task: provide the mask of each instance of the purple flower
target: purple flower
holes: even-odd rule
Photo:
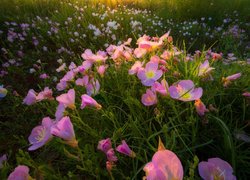
[[[52,137],[50,130],[53,125],[53,121],[48,117],[44,117],[42,121],[42,125],[34,127],[28,139],[31,145],[28,149],[30,151],[36,150],[37,149],[41,147],[49,141]]]
[[[56,119],[56,120],[60,120],[64,115],[65,108],[64,104],[59,103],[58,107],[57,107],[55,115]]]
[[[90,76],[86,75],[82,78],[78,78],[75,82],[76,85],[81,86],[87,86],[89,81],[89,77]]]
[[[41,74],[39,77],[42,79],[46,79],[50,77],[50,76],[45,73]]]
[[[8,180],[27,180],[32,177],[29,176],[29,169],[28,167],[23,165],[18,165],[20,166],[17,166],[13,172],[9,175]]]
[[[51,132],[52,134],[65,140],[67,144],[68,144],[73,147],[77,147],[78,145],[78,143],[76,139],[75,140],[75,135],[74,131],[73,126],[69,117],[67,116],[65,116],[59,121],[51,128]]]
[[[117,148],[116,146],[116,151],[120,152],[120,153],[124,154],[133,158],[136,156],[134,152],[130,149],[125,140],[123,140],[121,146],[120,144]]]
[[[190,80],[182,80],[177,83],[169,87],[169,91],[170,95],[173,99],[177,99],[183,101],[191,101],[196,100],[201,98],[203,92],[202,88],[193,88],[195,87],[193,82]]]
[[[233,170],[230,164],[223,160],[219,158],[212,158],[208,159],[208,162],[203,161],[199,163],[198,168],[200,176],[205,180],[211,180],[215,179],[222,180],[236,180],[236,178],[233,174]]]
[[[97,149],[103,151],[105,153],[107,153],[108,150],[112,148],[111,139],[109,138],[105,139],[99,141]]]
[[[158,70],[158,63],[152,62],[148,62],[146,65],[145,69],[140,69],[137,75],[138,77],[141,81],[143,85],[148,86],[152,86],[154,82],[158,80],[162,75],[163,74],[162,70]]]
[[[94,78],[93,78],[91,79],[90,79],[86,87],[87,93],[89,96],[98,94],[100,89],[100,84],[98,80],[96,79],[95,81]]]
[[[31,88],[28,92],[27,96],[24,98],[23,103],[24,104],[28,105],[32,105],[32,104],[36,103],[36,97],[37,93],[32,89]]]

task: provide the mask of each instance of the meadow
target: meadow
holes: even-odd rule
[[[17,0],[1,0],[0,9],[0,160],[0,179],[143,179],[151,180],[178,179],[218,179],[222,180],[233,179],[247,180],[250,176],[250,29],[250,2],[246,0],[209,0],[205,1],[193,0],[133,0]]]

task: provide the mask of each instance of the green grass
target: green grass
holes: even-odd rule
[[[249,25],[246,24],[249,17],[249,4],[247,0],[215,1],[212,6],[210,1],[143,1],[123,2],[127,7],[117,6],[118,1],[110,3],[104,0],[111,8],[102,7],[95,2],[79,1],[64,1],[60,3],[56,0],[25,0],[13,1],[2,0],[0,8],[0,28],[3,32],[0,36],[0,46],[7,49],[8,54],[0,53],[0,60],[2,65],[10,59],[18,59],[16,54],[22,45],[25,56],[20,58],[23,66],[3,68],[9,74],[0,79],[0,84],[7,86],[8,94],[5,98],[0,100],[0,143],[0,155],[7,153],[8,159],[0,173],[0,179],[5,179],[17,165],[22,164],[29,166],[31,176],[38,179],[106,179],[110,178],[105,166],[106,158],[104,154],[97,150],[98,141],[105,138],[110,137],[114,147],[120,144],[121,140],[125,139],[138,156],[134,159],[117,154],[119,161],[112,171],[114,179],[141,179],[145,174],[142,169],[146,163],[150,161],[157,148],[158,137],[161,137],[166,148],[176,153],[182,162],[186,179],[199,179],[197,167],[198,159],[205,162],[208,158],[219,157],[225,160],[231,164],[238,179],[246,179],[250,176],[249,172],[250,164],[250,153],[249,144],[236,138],[234,132],[243,131],[249,134],[250,100],[243,97],[242,93],[249,90],[249,81],[250,67],[244,62],[249,56],[249,49],[247,45],[249,41]],[[70,116],[73,123],[80,149],[74,149],[66,145],[59,138],[55,138],[43,147],[33,152],[27,150],[29,146],[28,137],[32,129],[41,123],[42,118],[47,116],[54,117],[57,101],[43,101],[31,106],[22,105],[22,101],[29,89],[34,89],[38,92],[47,86],[53,89],[54,97],[63,93],[56,91],[56,83],[53,78],[62,78],[66,72],[57,73],[55,69],[60,65],[55,61],[60,58],[68,64],[73,61],[79,66],[82,62],[81,55],[87,47],[95,52],[101,49],[105,50],[105,43],[115,44],[119,41],[125,41],[129,36],[133,38],[132,46],[136,48],[136,39],[145,33],[160,36],[170,29],[175,43],[181,49],[189,49],[180,56],[180,62],[176,64],[173,58],[170,62],[169,70],[164,76],[170,85],[182,79],[190,79],[194,81],[196,86],[204,89],[202,100],[206,106],[213,104],[218,111],[210,111],[205,117],[199,117],[195,111],[194,102],[183,102],[174,100],[169,97],[158,96],[159,101],[156,106],[146,107],[141,103],[141,95],[145,93],[146,89],[137,77],[129,75],[128,71],[135,61],[122,63],[121,68],[117,68],[112,60],[108,60],[109,67],[104,77],[100,78],[95,71],[95,77],[99,79],[101,86],[100,93],[94,97],[97,102],[101,104],[103,108],[99,111],[91,108],[80,110],[80,97],[86,90],[82,87],[76,86],[72,81],[67,89],[73,88],[76,90],[76,102],[77,110],[67,110],[66,114]],[[223,60],[215,62],[210,66],[216,68],[213,72],[214,81],[206,82],[197,77],[197,69],[200,63],[204,61],[204,56],[189,62],[185,62],[186,54],[198,49],[206,51],[210,47],[219,52],[223,52],[225,59],[228,52],[233,52],[244,64],[233,63],[229,65],[224,65]],[[36,28],[31,26],[25,41],[17,41],[10,43],[7,39],[8,26],[5,21],[21,23],[36,23]],[[229,34],[222,38],[222,32],[214,34],[214,38],[209,38],[204,35],[210,27],[213,31],[215,27],[221,26],[223,19],[230,17],[234,20],[223,27],[223,32],[227,32],[231,26],[236,25],[245,30],[238,39]],[[110,20],[120,23],[118,31],[112,29],[112,33],[95,38],[92,31],[88,29],[90,23],[101,29]],[[222,86],[221,78],[241,71],[242,77],[234,82],[227,89]],[[192,36],[185,37],[180,30],[185,26],[184,21],[191,22],[198,20],[198,25],[191,26]],[[131,19],[142,22],[142,31],[133,29],[130,24]],[[60,23],[58,34],[48,35],[50,28],[56,26],[55,23]],[[80,7],[88,6],[81,12],[65,2],[70,2]],[[107,17],[102,20],[92,14],[96,12],[101,15],[107,10]],[[33,74],[28,72],[35,64],[42,67]],[[163,49],[147,55],[143,60],[149,61],[150,56],[156,54],[160,55]],[[47,80],[43,80],[38,77],[43,73],[48,73],[51,78]],[[32,43],[32,36],[39,38],[39,44],[36,48]],[[72,54],[56,52],[61,47],[67,48]],[[237,25],[233,12],[236,9],[239,13],[239,20]],[[148,9],[148,12],[135,14],[136,9]],[[206,17],[206,29],[201,24],[201,17]],[[73,17],[70,25],[64,24],[68,17]],[[74,31],[86,36],[74,37]],[[154,25],[153,21],[160,21],[163,25]],[[43,46],[48,47],[48,52],[41,51]],[[20,27],[16,26],[14,31],[21,32]],[[198,37],[194,36],[198,31],[202,35]],[[178,77],[173,75],[176,71],[180,73]],[[117,8],[117,12],[111,13],[113,8]],[[15,90],[20,96],[12,95]],[[208,17],[212,17],[213,21],[207,21]],[[70,38],[78,41],[71,43]],[[38,20],[35,16],[40,16],[42,20]],[[47,20],[51,20],[53,25],[49,24]],[[172,19],[173,24],[166,21]],[[111,38],[114,33],[116,40]],[[227,12],[229,16],[222,16]],[[41,64],[36,60],[41,60]]]

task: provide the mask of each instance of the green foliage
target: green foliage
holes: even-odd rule
[[[102,109],[98,110],[91,108],[80,110],[80,96],[87,92],[81,87],[75,87],[73,82],[68,86],[76,89],[76,102],[77,110],[67,110],[65,115],[69,115],[73,123],[79,145],[76,149],[70,147],[61,140],[54,138],[48,144],[34,152],[26,151],[29,145],[27,139],[33,127],[41,123],[42,118],[47,116],[54,117],[57,104],[55,101],[43,101],[31,106],[26,106],[21,103],[30,88],[40,91],[47,86],[55,88],[56,84],[52,79],[44,80],[40,79],[39,75],[45,72],[52,77],[62,78],[65,72],[56,73],[55,69],[60,65],[55,60],[61,58],[68,65],[71,61],[79,65],[83,62],[79,56],[85,48],[89,48],[95,51],[105,48],[104,43],[115,44],[119,41],[124,41],[129,37],[136,39],[145,32],[151,35],[156,34],[162,34],[171,27],[166,23],[171,17],[175,23],[211,16],[214,20],[208,23],[209,27],[205,28],[199,24],[192,26],[191,32],[195,35],[198,31],[204,33],[210,28],[216,28],[217,22],[222,21],[223,7],[227,6],[226,12],[240,10],[240,21],[247,15],[247,8],[243,8],[247,4],[247,0],[235,1],[173,1],[142,1],[124,2],[128,7],[117,6],[113,1],[104,1],[112,7],[118,7],[118,12],[113,14],[108,11],[108,17],[102,21],[91,14],[96,13],[104,14],[106,7],[100,8],[100,5],[92,1],[90,5],[85,1],[78,2],[79,6],[89,5],[82,14],[73,7],[69,6],[66,2],[76,3],[76,1],[64,1],[60,3],[56,0],[25,0],[13,1],[2,0],[0,10],[0,23],[3,27],[4,35],[0,37],[0,46],[7,48],[8,54],[0,56],[1,64],[17,57],[16,52],[22,45],[26,55],[22,60],[23,65],[19,67],[12,66],[8,68],[8,75],[0,80],[1,84],[8,85],[8,94],[5,98],[0,100],[0,143],[0,155],[6,153],[8,158],[0,172],[0,179],[5,179],[8,175],[17,165],[21,164],[29,166],[32,178],[41,179],[107,179],[110,175],[106,169],[106,158],[104,154],[97,150],[98,141],[104,138],[111,137],[113,147],[119,145],[121,141],[125,139],[136,154],[136,158],[132,159],[118,154],[119,162],[112,170],[112,174],[115,179],[140,179],[144,176],[143,167],[150,160],[157,149],[158,137],[161,137],[166,148],[176,153],[181,160],[185,171],[186,179],[198,179],[197,165],[199,161],[204,161],[212,157],[219,157],[229,162],[233,167],[238,179],[247,179],[250,175],[248,170],[250,166],[250,153],[249,144],[235,137],[235,132],[241,130],[249,134],[250,102],[242,96],[242,92],[249,91],[250,77],[250,67],[246,64],[245,59],[250,54],[245,50],[248,39],[247,33],[242,33],[242,37],[237,38],[229,34],[222,38],[220,33],[216,34],[213,40],[204,36],[192,40],[193,45],[189,52],[183,43],[183,39],[191,43],[191,38],[182,37],[179,32],[183,26],[172,26],[171,35],[177,38],[177,42],[184,51],[180,56],[178,64],[173,57],[169,61],[168,71],[164,76],[170,85],[182,79],[190,79],[197,85],[204,89],[202,100],[207,106],[211,104],[218,110],[210,110],[207,116],[201,117],[197,115],[192,101],[186,103],[174,100],[169,97],[160,97],[157,106],[147,107],[141,103],[141,96],[146,90],[136,76],[129,75],[128,71],[134,62],[122,62],[119,69],[110,59],[108,70],[104,77],[100,79],[101,89],[99,94],[94,97],[96,101],[102,105]],[[206,50],[213,44],[215,49],[224,53],[234,52],[242,60],[225,66],[222,61],[216,61],[209,65],[215,68],[212,74],[214,81],[203,81],[197,76],[199,64],[205,60]],[[11,21],[31,23],[38,14],[43,21],[36,20],[37,28],[31,29],[26,41],[19,43],[9,43],[4,36],[7,32],[7,27],[3,25],[5,21]],[[107,35],[96,38],[88,28],[89,23],[101,27],[110,20],[114,20],[120,23],[122,29],[112,32],[116,37],[116,41]],[[242,77],[227,88],[222,87],[222,78],[241,71]],[[51,21],[60,23],[60,28],[58,34],[50,37],[47,33],[50,29],[49,24],[44,22],[47,16]],[[131,18],[142,22],[145,31],[132,31],[130,24]],[[192,61],[186,61],[187,54],[198,47],[204,51]],[[69,40],[75,31],[87,35],[74,44],[70,44]],[[146,14],[132,14],[129,8],[146,8],[151,11]],[[31,42],[34,35],[41,37],[39,47],[34,47]],[[70,49],[72,54],[63,53],[59,55],[56,51],[63,46]],[[82,16],[81,20],[73,18],[72,25],[68,26],[64,24],[68,17],[77,17]],[[152,21],[163,17],[164,26],[153,25]],[[34,74],[30,74],[29,70],[35,63],[41,67]],[[153,53],[143,58],[147,63],[152,55],[161,55],[159,51]],[[40,51],[43,45],[48,46],[49,52]],[[245,24],[240,24],[240,28],[248,30]],[[15,96],[11,94],[14,90],[19,93]],[[226,25],[223,30],[227,31],[230,25]],[[166,49],[174,50],[170,44]],[[60,94],[54,90],[54,97]],[[154,18],[153,14],[157,14],[160,18]],[[133,47],[136,41],[132,41]],[[36,62],[40,59],[41,63]],[[81,28],[77,27],[78,23]],[[238,43],[243,40],[242,44]]]

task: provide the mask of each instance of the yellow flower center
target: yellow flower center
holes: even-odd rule
[[[153,71],[149,71],[146,73],[146,77],[149,79],[153,78],[155,76],[155,72]]]
[[[40,130],[39,129],[38,135],[35,139],[39,142],[43,140],[46,134],[46,131],[44,127]]]

